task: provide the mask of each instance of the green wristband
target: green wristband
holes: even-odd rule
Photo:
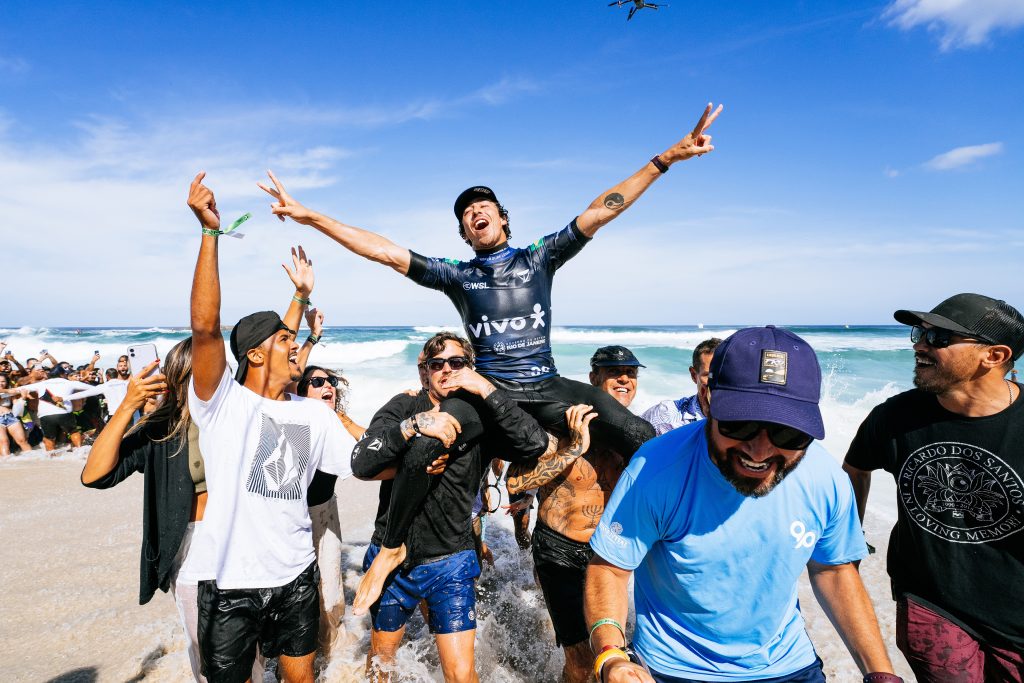
[[[302,305],[307,306],[311,306],[311,300],[297,296],[293,296],[293,301]]]
[[[252,214],[248,212],[237,219],[225,230],[215,230],[207,228],[202,228],[202,234],[216,237],[222,235],[226,235],[240,239],[244,237],[244,233],[236,232],[235,231],[239,226],[251,218]]]
[[[623,648],[626,644],[626,636],[623,627],[616,620],[609,618],[602,618],[597,621],[591,626],[588,640],[590,640],[592,645],[592,637],[594,632],[600,627],[604,625],[611,625],[618,629],[623,638]]]

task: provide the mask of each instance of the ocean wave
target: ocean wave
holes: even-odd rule
[[[552,342],[558,344],[585,344],[591,346],[618,345],[642,347],[658,346],[693,349],[701,342],[711,337],[725,338],[733,333],[735,329],[713,330],[698,330],[686,331],[588,329],[555,327],[552,331]]]
[[[358,342],[333,342],[328,339],[323,344],[316,347],[314,353],[310,358],[310,363],[334,367],[344,367],[399,355],[403,353],[409,345],[416,342],[409,340],[389,340]]]

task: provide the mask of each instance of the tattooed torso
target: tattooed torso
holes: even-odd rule
[[[549,483],[540,487],[538,493],[540,502],[538,514],[539,521],[561,534],[578,542],[587,542],[596,528],[606,503],[626,464],[626,460],[613,451],[592,443],[590,449],[561,474]]]

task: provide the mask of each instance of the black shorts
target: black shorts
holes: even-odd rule
[[[40,425],[44,438],[51,440],[56,440],[62,432],[68,435],[82,431],[76,421],[75,415],[71,413],[64,413],[45,416],[40,418]]]
[[[578,644],[589,638],[583,610],[584,586],[587,566],[594,553],[588,543],[581,543],[568,538],[538,522],[534,530],[532,544],[535,569],[555,631],[557,644],[564,647]]]
[[[260,652],[268,659],[282,655],[296,657],[306,656],[316,650],[319,624],[319,571],[314,561],[290,583],[280,587],[224,590],[218,588],[215,581],[200,581],[198,585],[198,633],[202,671],[210,683],[244,683],[251,675],[258,644]]]
[[[591,404],[598,416],[590,425],[591,438],[599,443],[605,444],[628,459],[642,444],[656,436],[655,428],[644,419],[635,415],[604,391],[591,385],[558,376],[530,383],[491,377],[487,377],[492,384],[506,391],[508,397],[515,401],[520,408],[531,415],[543,426],[563,435],[567,433],[565,410],[576,404]]]

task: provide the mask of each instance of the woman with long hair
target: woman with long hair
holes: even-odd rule
[[[198,643],[197,583],[206,578],[202,567],[189,566],[189,550],[196,527],[202,523],[207,497],[203,456],[199,449],[198,430],[190,418],[187,400],[192,367],[192,340],[190,336],[176,345],[167,353],[161,374],[155,361],[128,380],[127,394],[93,444],[81,476],[82,483],[87,487],[101,489],[113,487],[135,472],[144,474],[143,530],[140,569],[140,604],[148,603],[158,588],[173,595],[187,639],[189,659],[195,681],[206,682],[201,674]],[[132,416],[150,400],[162,395],[160,406],[132,426]],[[253,681],[262,681],[263,662],[259,656],[253,668]]]
[[[320,589],[321,615],[319,633],[320,651],[329,657],[331,648],[345,632],[342,623],[345,612],[343,574],[341,563],[342,543],[337,499],[334,491],[337,477],[317,470],[307,492],[307,502],[312,523],[314,548],[321,577]],[[334,411],[353,440],[352,445],[361,438],[365,429],[352,421],[347,414],[348,381],[341,374],[319,366],[307,366],[297,385],[297,394],[302,397],[322,401]]]
[[[24,396],[17,390],[12,388],[9,375],[0,373],[0,456],[6,456],[11,454],[10,440],[12,439],[20,446],[22,453],[31,450],[20,416],[24,409]]]

